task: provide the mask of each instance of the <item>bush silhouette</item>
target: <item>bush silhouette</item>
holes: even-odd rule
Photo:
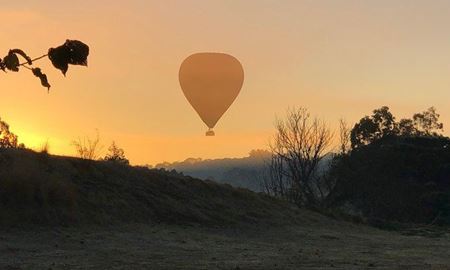
[[[129,164],[129,160],[125,157],[124,151],[123,149],[118,147],[114,141],[113,141],[109,148],[108,149],[108,153],[104,158],[105,161],[110,161],[119,163],[127,165]]]

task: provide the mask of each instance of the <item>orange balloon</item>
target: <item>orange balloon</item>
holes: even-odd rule
[[[203,121],[210,129],[206,134],[208,136],[215,135],[212,130],[218,121],[231,105],[238,95],[242,87],[244,79],[244,71],[240,62],[234,57],[230,55],[222,53],[196,53],[185,59],[181,65],[179,72],[179,81],[184,94],[187,99]]]

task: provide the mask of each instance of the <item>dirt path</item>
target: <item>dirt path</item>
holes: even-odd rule
[[[138,225],[125,225],[108,228],[91,227],[87,228],[40,229],[31,231],[21,230],[4,230],[0,232],[0,269],[163,269],[324,269],[450,269],[450,236],[444,234],[439,237],[407,236],[398,233],[382,231],[363,226],[335,222],[322,227],[314,226],[290,226],[282,228],[247,228],[243,230],[221,229],[208,229],[188,226]]]

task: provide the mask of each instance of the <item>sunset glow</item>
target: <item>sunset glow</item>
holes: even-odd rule
[[[213,158],[246,156],[251,149],[266,148],[276,115],[282,115],[289,106],[304,106],[313,114],[322,117],[336,130],[340,117],[352,124],[379,106],[388,105],[397,117],[408,117],[431,106],[436,107],[444,125],[444,134],[449,136],[450,116],[450,38],[448,34],[450,1],[434,1],[432,6],[425,1],[305,1],[287,0],[276,2],[264,0],[236,1],[139,1],[84,1],[74,2],[43,0],[39,1],[1,1],[0,16],[4,21],[0,42],[1,58],[11,48],[21,48],[34,57],[46,54],[48,47],[60,45],[67,39],[78,39],[87,42],[91,49],[88,68],[71,66],[66,78],[45,58],[38,63],[49,77],[52,87],[49,94],[28,71],[0,73],[0,118],[10,124],[12,130],[26,146],[37,150],[48,141],[51,154],[75,155],[72,140],[84,136],[95,136],[97,129],[105,150],[114,139],[133,164],[153,164],[164,161],[184,160],[189,157]],[[184,97],[178,81],[180,63],[189,55],[204,51],[227,52],[240,60],[245,69],[245,80],[240,94],[215,127],[216,137],[204,137],[206,127]]]

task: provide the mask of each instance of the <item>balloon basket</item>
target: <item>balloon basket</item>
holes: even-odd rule
[[[210,129],[211,130],[208,130],[205,134],[205,136],[215,136],[215,135],[214,131]]]

